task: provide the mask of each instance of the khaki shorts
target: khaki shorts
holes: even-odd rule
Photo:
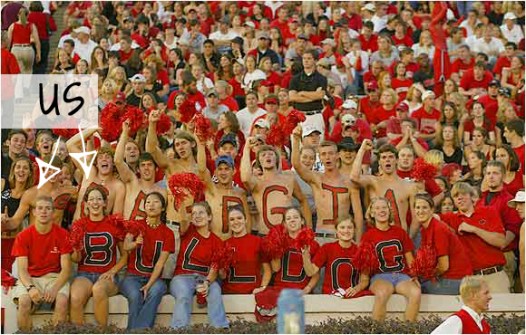
[[[59,275],[58,273],[49,273],[41,277],[33,277],[32,281],[36,288],[42,293],[49,289],[53,286],[57,279]],[[11,292],[11,296],[14,303],[18,305],[18,299],[24,295],[28,295],[28,292],[26,288],[19,279],[16,285]],[[70,286],[68,281],[59,291],[58,294],[62,294],[69,298]]]

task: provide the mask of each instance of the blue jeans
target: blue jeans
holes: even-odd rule
[[[412,280],[411,279],[408,275],[398,272],[388,272],[386,273],[379,273],[372,276],[370,283],[372,284],[377,280],[381,279],[390,282],[395,288],[400,282]]]
[[[422,293],[430,294],[445,295],[458,295],[461,281],[461,279],[448,279],[442,278],[435,282],[430,280],[426,281],[421,284],[422,289]]]
[[[139,289],[148,283],[149,277],[138,276],[128,273],[120,284],[120,291],[128,300],[129,309],[128,324],[127,329],[149,328],[153,327],[157,312],[157,308],[161,301],[163,296],[167,291],[167,284],[161,279],[157,279],[149,290],[145,299],[143,291]]]
[[[198,274],[192,274],[188,275],[178,275],[173,278],[170,284],[170,293],[175,297],[175,306],[171,323],[171,328],[180,328],[188,326],[190,322],[193,301],[193,297],[196,290],[196,283],[198,279],[207,279],[203,276]],[[229,327],[229,322],[226,317],[222,297],[220,286],[216,280],[210,284],[207,298],[208,317],[210,325],[217,328],[224,328]]]

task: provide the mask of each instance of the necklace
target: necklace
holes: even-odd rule
[[[156,228],[160,225],[160,222],[151,223],[150,219],[151,218],[147,217],[146,220],[147,225],[151,228],[155,229]]]

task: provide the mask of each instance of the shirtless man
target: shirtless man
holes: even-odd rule
[[[144,200],[147,194],[155,191],[161,193],[166,199],[166,191],[155,184],[156,163],[150,153],[144,153],[139,156],[135,165],[139,173],[140,177],[138,178],[135,173],[135,169],[128,165],[125,161],[125,157],[128,147],[136,147],[134,143],[128,140],[129,128],[129,122],[123,122],[122,131],[115,153],[115,165],[119,174],[121,181],[125,184],[127,201],[125,201],[123,215],[125,219],[130,220],[146,219],[146,214],[144,211]]]
[[[221,155],[216,158],[215,163],[215,175],[217,179],[217,183],[213,182],[209,171],[206,165],[206,161],[205,144],[196,137],[198,151],[197,158],[199,169],[199,176],[206,184],[205,198],[212,208],[213,218],[211,229],[215,234],[223,240],[225,240],[231,237],[228,220],[228,206],[240,205],[244,208],[245,213],[249,213],[246,193],[243,189],[233,186],[233,176],[235,172],[235,164],[233,158],[228,155]],[[251,232],[251,224],[249,218],[247,218],[247,231]]]
[[[115,176],[113,172],[114,163],[112,150],[108,147],[101,147],[98,151],[95,162],[86,181],[84,178],[84,174],[83,170],[77,161],[73,160],[74,164],[80,172],[82,183],[79,192],[79,199],[83,199],[86,191],[89,186],[94,183],[102,186],[108,190],[108,205],[107,209],[110,213],[114,214],[123,212],[124,202],[126,196],[124,183]],[[67,148],[69,153],[75,153],[82,152],[81,147],[81,135],[78,133],[66,142]],[[74,216],[74,220],[84,216],[84,210],[85,202],[84,200],[78,201]],[[83,130],[83,138],[88,140],[98,129],[91,128]],[[92,157],[88,157],[88,163]]]
[[[359,187],[350,181],[349,178],[341,174],[338,168],[338,147],[334,142],[326,141],[321,142],[318,150],[321,162],[325,168],[323,173],[313,171],[307,169],[301,164],[300,157],[300,144],[302,132],[301,126],[297,126],[293,131],[292,146],[292,163],[294,168],[298,173],[300,177],[312,187],[313,196],[317,211],[316,237],[321,238],[320,243],[326,243],[336,240],[336,231],[335,227],[336,223],[350,215],[352,206],[357,233],[357,238],[361,237],[361,233],[363,230],[363,216],[361,207]]]
[[[62,222],[64,214],[64,210],[68,207],[69,202],[75,202],[77,197],[77,188],[72,186],[63,186],[61,182],[61,172],[47,181],[40,189],[34,186],[25,191],[21,198],[19,206],[14,215],[10,219],[6,214],[2,214],[2,230],[13,230],[18,228],[22,223],[26,215],[29,213],[29,225],[34,224],[36,219],[30,209],[35,208],[35,200],[41,196],[51,196],[54,203],[53,222],[60,226]],[[50,163],[48,158],[43,160],[60,169],[62,168],[63,162],[56,156]],[[54,171],[50,170],[47,175],[51,175]]]
[[[396,173],[397,167],[398,151],[391,145],[385,145],[379,148],[378,156],[380,176],[365,175],[361,174],[362,159],[367,151],[373,148],[371,140],[365,139],[362,143],[352,167],[351,176],[351,180],[368,189],[370,199],[377,197],[385,197],[390,201],[394,216],[394,220],[395,224],[401,226],[404,230],[408,231],[406,216],[410,205],[412,208],[414,201],[414,197],[417,192],[417,187],[414,182],[401,179]],[[413,223],[411,227],[410,235],[414,236],[418,230],[418,226],[415,224],[416,220],[412,220]]]
[[[252,194],[261,217],[263,223],[259,227],[259,235],[266,235],[271,228],[282,223],[283,215],[287,207],[291,206],[293,196],[300,202],[304,216],[309,227],[312,227],[312,218],[310,209],[306,198],[301,191],[300,187],[292,173],[279,171],[279,155],[275,148],[271,146],[262,146],[257,153],[256,161],[258,161],[263,171],[262,176],[258,178],[252,174],[252,169],[250,159],[250,152],[252,147],[257,144],[256,138],[250,137],[245,145],[241,163],[241,180]]]
[[[167,181],[176,173],[193,173],[197,175],[199,174],[196,158],[197,150],[195,138],[189,132],[180,131],[175,135],[174,144],[175,157],[172,161],[163,153],[159,146],[156,131],[157,123],[160,117],[160,111],[154,109],[149,116],[149,124],[146,145],[146,151],[151,154],[159,168],[164,169]],[[191,221],[191,208],[194,202],[193,196],[189,195],[186,197],[179,208],[175,208],[174,196],[168,186],[167,193],[166,225],[174,232],[176,243],[176,252],[170,255],[166,263],[163,271],[162,278],[172,278],[174,273],[176,260],[180,245],[180,235],[186,233]]]

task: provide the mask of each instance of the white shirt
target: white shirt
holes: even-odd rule
[[[435,49],[434,45],[432,45],[429,47],[422,46],[418,43],[414,44],[413,44],[412,48],[414,51],[414,56],[415,58],[419,56],[420,54],[424,53],[428,54],[430,60],[433,60]]]
[[[362,50],[360,50],[359,52],[358,50],[358,55],[355,55],[353,50],[345,55],[349,60],[350,64],[354,65],[352,66],[351,71],[354,78],[356,75],[356,70],[354,66],[356,63],[359,56],[361,59],[362,70],[360,71],[361,73],[365,71],[365,70],[369,68],[369,56],[367,52]]]
[[[98,44],[92,40],[91,39],[86,43],[81,43],[78,39],[74,39],[75,45],[74,52],[78,54],[80,58],[86,60],[90,65],[91,59],[91,55],[93,51],[97,46]]]
[[[214,87],[214,84],[212,80],[204,75],[203,76],[201,79],[197,79],[197,88],[204,96],[208,90]]]
[[[245,108],[236,113],[236,116],[239,122],[240,128],[244,135],[247,139],[250,135],[251,127],[255,119],[260,116],[267,114],[267,111],[258,107],[258,108],[255,113],[251,113],[248,109],[248,107]]]
[[[371,19],[374,25],[374,31],[375,33],[379,33],[382,29],[386,27],[387,25],[388,16],[386,15],[382,16],[384,17],[379,17],[375,14]]]
[[[457,315],[453,315],[448,318],[441,324],[437,328],[433,330],[431,334],[462,334],[462,321]],[[482,323],[483,317],[475,312],[474,310],[467,306],[463,305],[461,309],[465,311],[473,318],[477,325],[481,331],[483,328]]]
[[[461,22],[459,26],[460,28],[464,28],[466,31],[466,36],[468,37],[473,35],[474,34],[474,30],[468,25],[468,21],[466,20],[465,20]],[[477,19],[475,26],[481,22]]]
[[[256,70],[250,73],[246,72],[243,78],[242,87],[245,88],[252,88],[252,83],[257,80],[264,80],[266,79],[266,75],[262,70],[256,69]]]
[[[497,57],[498,54],[505,51],[505,48],[501,40],[500,40],[496,38],[492,37],[490,41],[491,42],[486,42],[484,38],[482,38],[478,39],[474,45],[473,49],[472,51],[476,53],[481,52],[485,53],[489,57]]]
[[[517,44],[524,38],[524,34],[521,29],[519,25],[515,24],[511,30],[509,30],[506,24],[500,25],[500,29],[504,37],[510,42]]]
[[[229,41],[240,35],[230,29],[226,34],[221,33],[220,29],[214,32],[209,35],[209,39],[213,40],[222,41]]]

